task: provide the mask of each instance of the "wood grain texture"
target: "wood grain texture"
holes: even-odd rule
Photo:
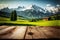
[[[47,27],[35,26],[0,26],[0,39],[34,39],[47,38],[45,39],[50,38],[60,38],[60,27]]]

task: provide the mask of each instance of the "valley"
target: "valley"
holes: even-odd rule
[[[27,26],[26,25],[39,26],[60,26],[60,20],[53,20],[47,21],[41,20],[34,22],[28,21],[30,20],[25,20],[19,19],[16,21],[10,21],[10,18],[8,18],[0,17],[1,21],[0,19],[0,24],[13,25],[20,25],[20,23],[23,27],[23,25]]]

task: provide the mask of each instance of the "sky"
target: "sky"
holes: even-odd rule
[[[0,0],[0,9],[6,7],[13,8],[17,8],[19,6],[24,6],[35,5],[39,6],[43,8],[46,7],[47,4],[55,5],[59,4],[60,6],[60,0]]]

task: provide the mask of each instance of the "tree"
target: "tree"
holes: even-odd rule
[[[13,12],[12,10],[11,17],[11,21],[16,21],[17,19],[17,14],[15,9]]]
[[[51,16],[47,19],[50,20],[56,20],[55,16]]]

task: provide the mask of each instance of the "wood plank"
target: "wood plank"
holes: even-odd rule
[[[32,35],[27,34],[30,32],[31,32],[31,28],[30,27],[32,26],[28,26],[26,34],[25,39],[32,39]]]
[[[1,30],[8,27],[9,26],[2,25],[4,26],[0,26],[0,30]]]
[[[33,26],[4,26],[6,27],[5,29],[3,25],[2,27],[1,25],[2,30],[0,30],[0,35],[1,33],[0,38],[1,39],[34,39],[47,38],[60,38],[60,29],[58,27],[57,29],[52,27],[45,27]],[[7,33],[7,34],[6,35],[6,33]]]
[[[16,27],[9,27],[7,28],[6,28],[2,30],[0,30],[0,35],[7,33],[14,28]]]
[[[40,26],[36,27],[36,28],[39,33],[40,38],[47,38],[47,37],[44,32],[43,32],[41,28],[44,28],[42,27],[38,27]]]
[[[39,39],[40,38],[40,34],[37,30],[36,27],[31,27],[34,28],[30,31],[33,33],[33,39]]]
[[[24,39],[24,35],[27,27],[25,26],[17,26],[17,27],[14,31],[12,35],[12,36],[9,37],[12,39]]]
[[[48,38],[60,38],[60,31],[56,29],[49,27],[51,28],[45,29],[43,30],[45,34],[46,34]]]
[[[8,28],[1,30],[0,31],[0,39],[8,39],[11,35],[13,31],[16,27],[8,27]]]
[[[39,27],[37,31],[37,28],[34,26],[30,26],[32,27],[27,27],[29,28],[27,32],[25,40],[26,39],[37,39],[42,38],[46,38],[46,35],[41,31],[40,31]],[[34,34],[30,36],[30,35],[27,34],[30,32]]]

